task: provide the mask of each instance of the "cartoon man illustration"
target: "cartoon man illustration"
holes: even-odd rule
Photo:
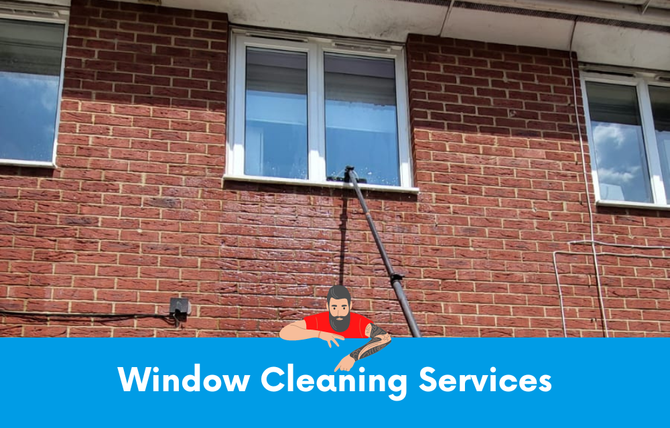
[[[391,336],[381,328],[372,323],[372,321],[358,314],[351,312],[351,294],[342,284],[331,287],[327,295],[327,305],[328,311],[306,317],[302,320],[294,322],[284,327],[280,332],[280,337],[285,340],[302,340],[312,338],[319,338],[327,342],[332,349],[331,342],[339,347],[337,340],[343,340],[347,338],[371,338],[368,343],[352,352],[341,360],[335,370],[349,371],[357,361],[373,354],[386,347],[391,340]]]

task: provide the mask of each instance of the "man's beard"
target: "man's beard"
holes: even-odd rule
[[[335,317],[329,314],[330,324],[332,329],[337,332],[342,332],[348,329],[350,322],[350,313],[343,317],[339,320]]]

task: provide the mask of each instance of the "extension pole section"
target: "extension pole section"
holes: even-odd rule
[[[419,329],[406,297],[400,281],[403,277],[394,271],[384,247],[382,243],[369,211],[358,184],[357,176],[352,166],[345,167],[345,181],[352,183],[358,199],[362,208],[376,244],[379,251],[388,274],[393,288],[396,294],[413,337],[422,337]]]

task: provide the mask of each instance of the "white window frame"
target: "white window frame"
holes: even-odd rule
[[[4,19],[48,23],[62,24],[64,28],[62,45],[61,66],[59,78],[58,94],[56,110],[56,116],[54,124],[54,140],[51,161],[37,161],[10,159],[5,159],[0,157],[0,165],[9,165],[33,167],[57,168],[56,159],[61,109],[67,42],[70,14],[69,9],[65,9],[61,7],[56,7],[28,4],[4,3],[0,1],[0,18]]]
[[[259,31],[236,28],[232,31],[230,64],[228,140],[226,169],[224,179],[335,187],[342,187],[346,184],[326,180],[324,61],[324,53],[336,53],[377,58],[394,59],[395,69],[397,126],[400,186],[394,186],[371,184],[360,184],[365,188],[418,193],[418,189],[413,187],[413,180],[411,156],[405,52],[402,45],[382,43],[354,41],[324,37],[316,37],[269,31]],[[245,55],[247,47],[269,48],[293,52],[303,52],[307,54],[308,122],[308,179],[295,179],[246,175],[244,171],[245,161],[245,91],[246,60]]]
[[[652,112],[649,91],[649,86],[670,87],[667,83],[655,80],[656,75],[652,73],[636,72],[634,76],[622,76],[591,72],[582,72],[582,90],[584,111],[587,127],[591,157],[592,178],[596,197],[596,203],[599,205],[643,208],[670,209],[669,201],[666,200],[665,187],[662,175],[661,163]],[[601,197],[594,140],[589,109],[588,96],[586,89],[586,82],[593,82],[635,87],[637,95],[646,157],[653,203],[612,200],[606,200]]]

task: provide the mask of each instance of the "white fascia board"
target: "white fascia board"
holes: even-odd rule
[[[575,31],[573,50],[577,52],[579,60],[583,62],[614,65],[625,67],[670,71],[670,34],[651,31],[609,26],[590,23],[578,22]]]
[[[564,50],[568,49],[573,25],[573,21],[529,16],[522,16],[511,14],[504,14],[478,10],[454,8],[441,35],[446,37],[514,45],[538,47]]]
[[[443,4],[432,4],[393,0],[185,0],[162,0],[162,6],[229,13],[232,23],[272,28],[293,29],[318,33],[402,41],[402,33],[411,33],[436,35],[440,33],[449,2],[444,0]],[[639,6],[592,0],[467,0],[471,3],[522,9],[530,11],[556,13],[653,25],[670,26],[670,9],[655,8],[653,1],[643,14]],[[42,0],[41,3],[69,4],[71,0]],[[120,0],[137,4],[138,0]],[[305,19],[314,19],[313,23],[304,23]]]
[[[336,1],[312,0],[163,0],[163,6],[204,10],[227,13],[230,21],[234,24],[276,29],[282,29],[350,37],[373,39],[400,42],[404,42],[410,33],[439,35],[447,10],[444,6],[385,0],[340,0]]]
[[[633,5],[626,5],[593,0],[572,0],[568,1],[562,0],[467,0],[468,2],[495,6],[510,7],[535,11],[551,12],[596,18],[616,20],[635,23],[668,26],[670,22],[670,10],[653,8],[653,2],[643,15],[640,7]]]
[[[71,3],[71,0],[37,0],[33,1],[27,0],[12,0],[12,2],[17,3],[25,3],[29,5],[50,5],[57,6],[70,7]],[[2,3],[0,0],[0,6]]]

